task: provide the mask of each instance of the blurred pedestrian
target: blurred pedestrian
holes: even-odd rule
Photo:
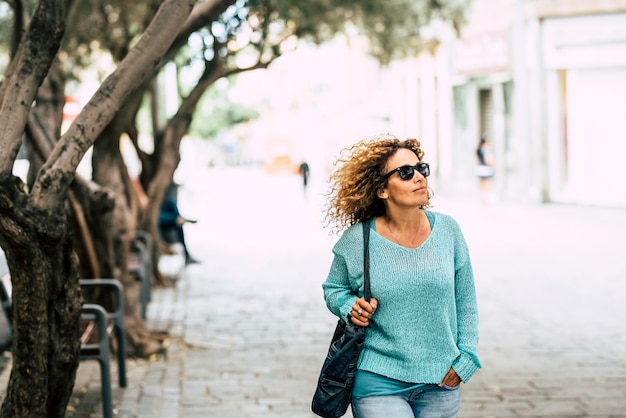
[[[190,255],[185,240],[183,226],[187,223],[196,223],[197,221],[183,217],[180,213],[177,203],[177,196],[178,184],[172,183],[167,189],[160,209],[158,222],[159,232],[164,242],[168,244],[174,244],[179,243],[183,246],[186,264],[195,264],[200,262]]]
[[[310,168],[307,162],[305,161],[304,161],[300,164],[299,169],[299,173],[302,177],[303,183],[303,192],[306,194],[308,183],[310,172]]]
[[[354,418],[456,417],[461,405],[460,382],[467,382],[481,366],[477,354],[478,332],[478,315],[473,273],[468,248],[458,223],[448,215],[429,210],[432,193],[428,187],[429,165],[424,160],[420,142],[415,139],[399,140],[392,135],[372,140],[364,140],[343,151],[337,163],[339,168],[331,175],[331,191],[328,197],[327,217],[341,235],[333,250],[334,256],[328,276],[322,286],[327,307],[335,315],[367,328],[366,337],[360,357],[352,395],[352,410]],[[363,297],[363,240],[361,222],[370,224],[370,281],[372,298],[368,304]]]
[[[480,200],[483,205],[487,205],[491,197],[492,182],[494,177],[494,167],[493,152],[491,144],[486,135],[482,135],[479,141],[479,143],[476,149],[476,156],[478,163],[476,170],[476,173],[479,179],[480,193]]]

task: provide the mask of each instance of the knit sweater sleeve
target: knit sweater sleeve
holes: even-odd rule
[[[477,353],[478,336],[478,314],[476,293],[472,268],[468,248],[460,228],[457,223],[453,221],[455,236],[455,290],[458,331],[457,343],[460,354],[451,365],[462,381],[467,382],[481,366]]]
[[[360,232],[362,228],[360,223],[347,229],[333,248],[334,257],[327,277],[325,281],[322,285],[325,301],[328,308],[331,312],[340,318],[346,320],[349,318],[354,304],[358,297],[362,296],[363,292],[363,270],[362,266],[363,260],[363,238]]]

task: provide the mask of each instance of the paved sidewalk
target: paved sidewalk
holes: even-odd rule
[[[324,305],[320,288],[331,261],[333,240],[320,225],[320,201],[313,188],[305,200],[298,176],[268,177],[253,171],[209,171],[199,184],[182,190],[181,212],[200,221],[187,229],[189,249],[204,263],[188,267],[174,289],[155,289],[148,311],[149,328],[170,330],[170,344],[166,357],[128,362],[129,388],[114,390],[117,417],[311,418],[310,399],[335,321]],[[484,366],[463,389],[463,404],[460,418],[563,417],[626,418],[626,298],[626,211],[559,205],[518,205],[496,204],[483,209],[474,201],[436,196],[434,209],[454,216],[461,225],[470,248],[475,271],[481,321],[479,354]],[[77,418],[100,417],[98,368],[94,361],[80,364],[74,399],[67,416]],[[7,371],[0,374],[0,384],[6,385]]]

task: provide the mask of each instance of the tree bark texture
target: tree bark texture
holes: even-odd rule
[[[79,360],[80,339],[79,329],[82,301],[78,279],[77,261],[74,251],[64,205],[61,201],[57,207],[42,210],[31,205],[28,198],[20,188],[21,184],[11,176],[0,175],[0,212],[0,243],[5,252],[11,274],[14,334],[13,361],[6,397],[0,410],[0,417],[64,417],[66,407],[71,395]]]

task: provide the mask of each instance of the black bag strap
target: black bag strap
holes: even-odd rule
[[[371,220],[365,220],[361,222],[363,226],[364,246],[364,299],[368,302],[370,302],[371,296],[369,267],[370,263],[369,256],[369,246],[370,224]]]

